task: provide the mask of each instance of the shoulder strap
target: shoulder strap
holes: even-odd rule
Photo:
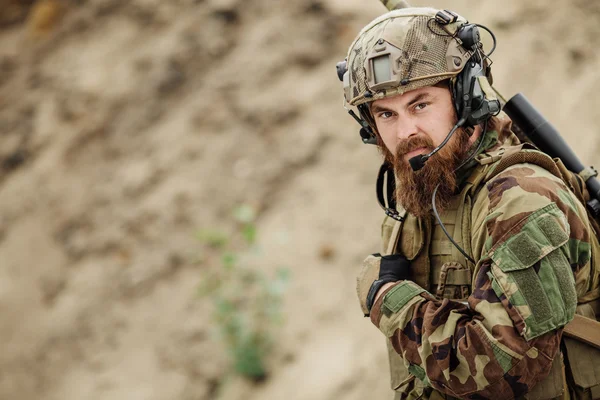
[[[600,349],[600,322],[594,320],[577,314],[575,314],[574,319],[565,326],[564,331],[565,335],[583,342]]]
[[[403,221],[400,221],[396,220],[392,231],[391,235],[387,244],[383,244],[385,245],[385,254],[383,255],[391,255],[395,253],[395,249],[397,245],[398,240]]]
[[[559,169],[553,159],[549,156],[541,151],[530,149],[523,149],[525,144],[519,146],[515,146],[517,149],[511,151],[507,150],[501,156],[499,161],[491,167],[485,178],[485,181],[489,181],[510,167],[517,164],[528,163],[538,165],[554,175],[563,181],[563,177]]]

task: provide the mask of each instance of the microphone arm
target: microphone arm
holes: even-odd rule
[[[431,156],[435,154],[444,147],[454,134],[458,128],[463,126],[466,121],[466,118],[463,118],[457,122],[441,144],[436,147],[433,151],[427,154],[423,155],[419,155],[411,158],[409,162],[413,171],[417,171],[423,168],[426,162]]]

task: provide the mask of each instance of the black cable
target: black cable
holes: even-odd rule
[[[383,163],[379,171],[376,184],[376,193],[380,207],[384,210],[385,214],[395,220],[401,222],[405,220],[404,216],[400,215],[396,209],[396,204],[393,198],[393,194],[395,187],[394,177],[390,177],[389,174],[392,173],[392,168],[387,163]],[[384,196],[383,190],[386,185],[387,196]]]
[[[496,37],[492,31],[484,25],[475,23],[474,25],[479,27],[487,31],[491,36],[493,41],[493,45],[492,48],[489,53],[485,54],[486,58],[490,56],[495,50],[497,45],[497,41]],[[446,32],[445,34],[441,34],[435,31],[430,25],[431,21],[436,22],[435,18],[430,18],[427,22],[427,26],[430,31],[434,34],[438,36],[447,37],[456,37],[457,35],[458,30],[454,34],[450,34]]]
[[[458,128],[462,127],[465,123],[466,122],[466,118],[461,118],[454,126],[446,137],[440,145],[436,147],[433,151],[426,156],[428,158],[435,154],[443,147],[447,144],[447,143],[452,137]]]
[[[470,261],[475,265],[476,263],[460,246],[451,236],[446,229],[437,210],[436,203],[436,199],[437,191],[441,183],[435,187],[432,197],[432,206],[435,218],[438,222],[444,233],[456,248]],[[483,130],[478,147],[467,159],[456,168],[455,168],[454,172],[458,171],[461,168],[473,159],[478,153],[481,149],[487,132],[487,128],[488,124],[486,119]]]
[[[430,18],[427,22],[427,26],[430,31],[434,34],[438,36],[447,37],[455,37],[456,35],[456,33],[452,34],[448,33],[447,31],[442,28],[439,29],[446,33],[443,34],[439,33],[434,30],[430,25],[431,22],[434,22],[438,24],[438,28],[439,27],[439,23],[434,19],[436,18]]]
[[[493,46],[489,53],[488,53],[484,56],[488,57],[495,51],[496,47],[497,41],[495,36],[491,30],[485,26],[480,24],[474,24],[477,26],[482,28],[488,32],[492,37],[493,42]]]
[[[448,238],[459,251],[470,261],[475,265],[476,264],[474,260],[460,247],[450,235],[447,231],[439,216],[435,203],[435,198],[440,184],[438,184],[434,190],[433,194],[432,199],[433,212],[443,231]]]

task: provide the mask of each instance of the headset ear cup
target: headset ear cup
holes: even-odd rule
[[[487,80],[488,70],[481,59],[471,58],[467,63],[461,73],[457,76],[455,96],[455,104],[457,111],[459,120],[465,119],[464,127],[472,127],[481,123],[497,113],[500,109],[500,102],[496,99],[491,99],[486,96],[486,91],[483,89],[481,81],[483,79]],[[485,87],[489,86],[487,81]]]
[[[465,83],[466,75],[470,75],[467,70],[470,68],[470,61],[468,61],[462,71],[457,75],[455,83],[453,87],[453,92],[455,107],[458,119],[460,119],[465,116],[463,116],[464,108],[463,104],[465,91]]]
[[[473,91],[474,86],[479,87],[479,85],[473,82],[476,77],[486,75],[490,69],[487,66],[486,61],[481,59],[474,50],[480,41],[479,32],[477,26],[470,24],[464,24],[459,29],[457,33],[463,47],[469,51],[473,51],[473,54],[467,62],[456,78],[456,82],[454,86],[454,99],[455,107],[459,120],[464,118],[467,119],[465,127],[471,126],[470,116],[477,110],[473,110],[476,95]]]
[[[456,113],[458,118],[460,118],[461,113],[461,109],[460,94],[462,92],[461,87],[461,83],[460,74],[458,75],[456,79],[455,83],[453,87],[453,95]],[[461,73],[462,75],[462,70]]]

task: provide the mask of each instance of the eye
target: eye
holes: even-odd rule
[[[423,103],[419,103],[415,105],[415,110],[421,110],[425,108],[430,104],[424,102]]]
[[[378,117],[382,119],[387,119],[391,118],[393,114],[389,111],[383,111],[378,114]]]

